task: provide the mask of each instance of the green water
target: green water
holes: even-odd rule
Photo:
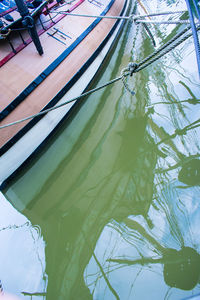
[[[200,87],[192,37],[183,44],[151,66],[128,79],[128,86],[136,92],[134,96],[127,91],[121,81],[86,98],[83,104],[70,120],[65,124],[42,151],[3,193],[10,202],[2,201],[0,216],[1,259],[0,266],[0,277],[4,290],[17,295],[22,299],[35,299],[93,299],[97,300],[108,299],[183,299],[200,293],[200,227],[199,188],[200,181],[199,138],[199,121],[193,124],[199,117],[199,104],[193,104],[200,99]],[[115,49],[92,87],[100,85],[118,76],[123,68],[131,61],[140,61],[154,50],[152,43],[142,28],[129,24],[124,30]],[[156,44],[160,45],[165,42],[181,28],[173,26],[157,26],[151,28],[156,37]],[[166,10],[182,8],[184,2],[162,1],[154,1],[145,3],[149,10]],[[150,7],[157,2],[157,7]]]

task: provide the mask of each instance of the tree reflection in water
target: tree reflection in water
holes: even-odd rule
[[[148,118],[146,130],[152,136],[154,136],[155,143],[150,143],[147,152],[157,154],[157,168],[154,179],[154,194],[149,209],[145,215],[146,220],[135,217],[142,212],[133,209],[129,211],[129,217],[123,216],[125,218],[118,220],[115,216],[113,221],[107,226],[107,233],[112,241],[113,230],[116,231],[116,237],[122,245],[122,251],[118,250],[117,241],[114,249],[105,250],[103,258],[98,249],[102,246],[97,246],[95,251],[99,254],[108,276],[112,279],[115,286],[117,287],[115,281],[120,280],[118,273],[123,268],[122,274],[126,276],[127,280],[126,282],[130,289],[130,297],[132,288],[138,289],[136,282],[140,272],[145,272],[146,268],[153,272],[155,271],[163,274],[164,283],[171,288],[175,288],[187,291],[192,290],[196,293],[199,293],[200,273],[200,251],[198,234],[199,222],[199,193],[200,177],[199,142],[198,137],[199,133],[200,119],[195,119],[191,114],[187,114],[188,109],[192,110],[195,109],[192,105],[198,105],[200,101],[200,96],[196,97],[189,87],[186,82],[180,81],[179,83],[185,88],[192,98],[188,98],[183,100],[178,97],[176,98],[174,93],[169,92],[170,86],[165,84],[167,80],[163,72],[156,76],[156,70],[161,70],[168,72],[164,65],[160,65],[154,68],[154,74],[151,73],[152,79],[156,81],[160,94],[163,95],[164,112],[169,105],[169,110],[165,117],[169,118],[169,122],[165,128],[159,125],[154,116]],[[102,274],[97,273],[95,284],[90,280],[88,273],[92,265],[92,261],[86,273],[86,277],[97,298],[101,297],[100,288],[97,283]],[[136,195],[141,193],[140,185],[136,183],[136,191],[131,195],[134,195],[133,202],[134,203]],[[106,234],[100,237],[99,245],[103,244]],[[161,219],[164,227],[163,231],[159,228]],[[137,79],[135,79],[136,97],[138,84]],[[135,277],[131,280],[128,275],[133,273]],[[141,156],[141,160],[145,160],[140,151],[137,155]],[[139,294],[142,300],[142,296],[146,295],[144,291]],[[142,171],[147,172],[148,169],[146,165]],[[140,265],[140,270],[138,273],[133,271],[138,269]],[[159,77],[164,82],[159,84]],[[135,255],[140,257],[136,258],[129,258]],[[127,244],[132,245],[132,253],[130,248]],[[110,233],[108,229],[109,227],[113,228]],[[141,174],[136,172],[136,176],[141,176]],[[152,160],[151,168],[155,165]],[[160,110],[156,109],[158,115]],[[145,253],[152,253],[150,256]],[[159,269],[154,266],[159,265]],[[173,134],[167,132],[172,132],[173,129]],[[143,98],[139,96],[138,99]],[[127,267],[132,268],[128,270]]]
[[[198,237],[199,219],[199,142],[198,138],[199,122],[192,124],[197,120],[194,103],[199,102],[199,95],[195,96],[198,84],[192,79],[188,79],[186,69],[181,64],[186,50],[183,46],[167,59],[163,58],[160,62],[133,76],[129,82],[130,86],[134,86],[135,96],[129,95],[127,91],[119,85],[109,88],[102,94],[98,107],[95,111],[72,148],[41,185],[35,183],[38,176],[38,171],[31,173],[31,192],[25,193],[26,182],[30,182],[27,175],[11,187],[15,193],[6,193],[15,206],[20,198],[24,205],[21,210],[33,224],[39,224],[46,244],[46,272],[48,276],[47,299],[131,299],[164,298],[169,288],[175,288],[174,298],[190,295],[198,290],[200,263],[199,254],[200,250]],[[142,29],[138,27],[136,36],[131,47],[131,54],[124,51],[123,57],[119,51],[115,64],[115,70],[111,73],[113,79],[120,68],[137,56],[138,62],[154,50],[150,40],[145,38]],[[60,150],[64,151],[70,141],[66,138],[61,147],[56,148],[56,144],[49,151],[53,161]],[[167,39],[156,26],[157,36]],[[193,290],[190,294],[180,293],[175,290]],[[124,38],[121,49],[131,43]],[[145,109],[152,104],[155,112]],[[171,69],[177,75],[171,78]],[[42,165],[38,162],[37,169]],[[13,194],[18,196],[13,200]],[[173,34],[178,30],[178,26]]]

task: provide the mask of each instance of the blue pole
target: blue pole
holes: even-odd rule
[[[198,37],[196,26],[195,24],[193,15],[191,7],[190,0],[185,0],[186,2],[189,14],[190,21],[193,35],[195,48],[197,61],[198,68],[199,74],[199,78],[200,76],[200,47]]]
[[[200,8],[198,6],[197,0],[192,0],[193,2],[193,4],[195,8],[196,12],[198,16],[199,22],[200,20]]]

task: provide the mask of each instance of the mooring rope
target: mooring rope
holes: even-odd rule
[[[74,13],[63,11],[51,11],[51,13],[57,14],[68,15],[78,17],[96,18],[107,19],[112,19],[129,20],[134,20],[134,21],[142,19],[148,17],[155,16],[159,16],[172,14],[176,14],[185,13],[186,11],[182,10],[184,11],[166,12],[155,13],[143,15],[135,15],[133,14],[129,16],[104,16],[98,15],[82,14]],[[180,22],[184,24],[187,20],[180,20]],[[147,22],[146,20],[145,22]],[[170,22],[169,24],[171,24]],[[173,22],[172,24],[174,24]]]
[[[131,77],[134,73],[138,72],[147,67],[178,46],[187,39],[192,36],[192,32],[185,34],[189,29],[190,31],[191,27],[189,26],[183,30],[179,33],[175,35],[172,39],[148,56],[140,62],[138,63],[134,62],[130,62],[127,68],[122,69],[122,76],[123,74],[127,76],[128,73]],[[133,91],[131,91],[127,83],[126,82],[124,77],[122,81],[126,89],[133,95]],[[200,28],[200,24],[197,28],[198,31]],[[182,38],[180,37],[183,36]]]
[[[84,17],[93,18],[110,19],[114,19],[127,20],[131,20],[133,17],[133,15],[127,16],[107,16],[95,15],[79,14],[63,11],[51,11],[51,13],[66,15],[73,16]]]
[[[120,76],[108,82],[107,83],[100,86],[82,94],[67,101],[55,106],[44,110],[39,112],[39,113],[31,115],[27,117],[16,121],[11,123],[0,126],[0,129],[4,129],[4,128],[18,124],[26,121],[33,118],[38,117],[47,113],[54,110],[66,105],[77,100],[79,100],[84,97],[88,96],[93,93],[116,82],[122,79],[123,76],[128,76],[128,74],[126,75]]]
[[[137,16],[136,14],[135,18],[140,18],[138,19],[143,18],[155,16],[169,15],[172,14],[179,14],[187,12],[186,10],[181,10],[183,11],[177,11],[169,12],[171,11],[166,12],[154,13],[143,15],[141,15]]]
[[[178,46],[187,39],[192,36],[192,33],[191,32],[186,34],[186,35],[181,38],[176,42],[174,42],[192,27],[189,26],[179,33],[172,38],[171,40],[148,56],[143,60],[140,62],[136,64],[135,62],[129,64],[128,68],[125,69],[125,71],[131,70],[130,71],[130,75],[131,75],[136,72],[138,72],[145,68],[160,58],[165,55],[176,47]],[[132,68],[131,64],[133,64],[133,68],[134,69],[130,70],[130,66]],[[200,30],[200,24],[197,28],[197,30]],[[163,49],[163,53],[162,51]]]
[[[153,24],[169,24],[167,25],[174,24],[190,24],[190,21],[188,20],[178,20],[168,21],[164,21],[148,20],[144,20],[136,19],[135,22],[136,24],[140,23]]]
[[[174,41],[190,29],[190,26],[188,26],[178,34],[174,36],[171,40],[164,45],[162,46],[139,63],[131,62],[129,63],[127,67],[123,69],[120,76],[100,86],[86,92],[80,95],[60,104],[50,108],[43,110],[38,113],[16,121],[11,123],[0,126],[0,129],[3,129],[7,127],[15,125],[45,114],[68,104],[72,102],[77,101],[84,97],[88,96],[93,93],[114,83],[120,80],[122,80],[123,83],[127,91],[131,93],[131,95],[134,95],[134,91],[131,90],[125,80],[127,76],[132,76],[134,72],[135,73],[140,71],[153,63],[182,43],[184,41],[189,38],[192,34],[193,33],[189,33],[180,39],[175,43],[173,44]],[[197,28],[198,31],[200,28],[200,24]],[[160,53],[159,55],[157,54]]]

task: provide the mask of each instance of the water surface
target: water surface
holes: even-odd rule
[[[73,117],[63,126],[46,147],[9,186],[3,193],[8,201],[1,199],[0,225],[1,247],[0,279],[5,290],[18,295],[22,299],[93,299],[97,300],[108,299],[183,299],[200,293],[200,251],[199,228],[200,224],[199,193],[200,176],[199,143],[199,113],[200,87],[192,37],[152,65],[127,80],[128,87],[134,90],[134,96],[119,82],[100,91],[87,98]],[[118,76],[123,68],[131,61],[139,62],[153,51],[154,47],[144,28],[130,23],[126,26],[115,49],[92,87],[100,85]],[[174,25],[151,25],[157,48],[184,27]],[[185,8],[184,1],[166,1],[142,1],[147,11],[177,10]],[[139,12],[144,15],[144,7],[138,5]]]

